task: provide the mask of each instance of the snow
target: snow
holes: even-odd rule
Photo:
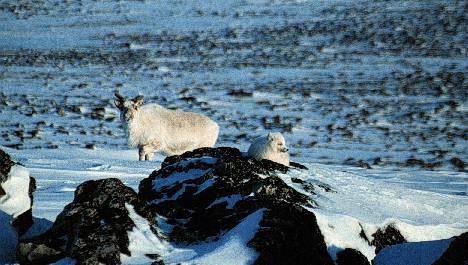
[[[226,197],[221,197],[217,199],[211,204],[206,208],[209,208],[217,204],[224,203],[222,202],[227,202],[227,204],[226,208],[228,209],[232,209],[235,204],[243,198],[243,196],[239,194],[233,194],[235,195],[224,196]]]
[[[56,262],[50,264],[53,265],[74,265],[76,264],[76,260],[69,258],[64,258]]]
[[[253,249],[247,247],[247,243],[253,238],[259,227],[259,222],[261,221],[263,214],[263,210],[261,209],[251,214],[245,218],[235,227],[223,236],[217,242],[197,245],[194,248],[198,255],[188,262],[182,264],[205,264],[214,265],[218,264],[239,265],[253,264],[258,255]]]
[[[29,184],[30,180],[29,175],[29,171],[24,167],[20,165],[14,165],[11,169],[6,181],[1,184],[6,194],[0,198],[0,210],[10,215],[14,218],[18,217],[20,215],[29,209],[31,205],[31,201],[29,197]]]
[[[190,169],[190,170],[183,172],[178,172],[174,174],[171,174],[169,177],[165,178],[156,178],[153,184],[155,189],[158,191],[167,186],[169,186],[173,184],[183,182],[187,180],[197,179],[198,178],[202,176],[211,171],[211,169],[204,170],[198,169]]]
[[[375,247],[371,246],[359,235],[362,230],[371,242],[373,233],[379,229],[391,224],[399,230],[406,240],[412,242],[429,241],[445,239],[458,235],[468,230],[468,200],[466,196],[454,195],[458,192],[434,192],[437,188],[436,184],[432,183],[430,190],[421,190],[425,185],[409,188],[404,178],[397,179],[397,174],[392,178],[385,178],[376,171],[360,170],[337,166],[326,166],[318,164],[309,164],[309,172],[296,170],[289,175],[282,175],[283,179],[290,185],[290,177],[296,177],[308,182],[313,183],[318,180],[332,187],[335,192],[326,192],[317,188],[318,195],[312,196],[318,204],[318,208],[309,209],[314,212],[330,253],[335,260],[338,251],[347,248],[355,248],[365,255],[370,261],[375,257]],[[455,185],[451,187],[456,190],[468,188],[468,183],[464,182],[464,185]],[[411,182],[418,180],[424,185],[424,178],[414,175]],[[365,172],[365,176],[356,173]],[[440,182],[441,186],[446,183]]]
[[[144,254],[156,254],[160,255],[165,264],[182,264],[186,265],[193,264],[203,264],[207,265],[228,264],[236,265],[251,264],[256,258],[258,254],[254,250],[247,247],[247,242],[251,240],[259,227],[258,225],[263,215],[263,209],[257,211],[244,218],[238,225],[215,241],[186,246],[177,246],[168,242],[163,240],[152,232],[148,223],[145,219],[136,214],[132,206],[127,204],[126,207],[135,225],[134,229],[128,233],[129,239],[129,249],[131,253],[130,257],[123,254],[121,256],[123,264],[147,264],[152,261]]]
[[[136,213],[132,205],[126,204],[126,209],[128,210],[130,218],[132,219],[135,225],[134,229],[128,233],[129,242],[129,246],[128,248],[132,256],[128,256],[124,254],[121,254],[121,259],[123,264],[148,264],[152,262],[145,254],[160,254],[168,252],[173,249],[171,245],[161,239],[152,232],[149,225],[148,221],[143,218]]]
[[[453,240],[451,239],[428,241],[420,243],[406,243],[396,246],[389,246],[388,248],[384,248],[375,260],[375,265],[404,265],[411,264],[426,265],[430,265],[434,263],[448,247]]]

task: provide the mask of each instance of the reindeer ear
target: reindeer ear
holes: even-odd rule
[[[117,92],[114,93],[116,94],[114,94],[116,98],[115,97],[114,102],[115,106],[121,110],[123,109],[123,106],[125,101],[125,97],[124,97]]]
[[[120,110],[124,109],[123,108],[123,102],[118,99],[114,99],[114,103],[116,107]]]
[[[138,95],[140,96],[137,96],[132,100],[137,107],[138,107],[142,105],[143,105],[144,101],[144,97],[142,95]]]

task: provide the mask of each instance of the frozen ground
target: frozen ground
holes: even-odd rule
[[[169,3],[158,1],[7,1],[0,2],[0,145],[28,168],[38,182],[33,211],[35,217],[52,220],[72,198],[77,185],[88,179],[118,177],[135,190],[140,180],[159,167],[163,157],[158,155],[155,162],[143,163],[137,162],[137,151],[127,149],[112,96],[115,89],[127,96],[143,94],[147,100],[172,108],[203,112],[219,123],[221,128],[219,146],[233,146],[245,151],[252,139],[271,130],[282,131],[290,147],[292,160],[307,164],[312,171],[298,177],[311,181],[318,179],[336,188],[338,192],[321,194],[316,199],[321,204],[316,214],[321,223],[331,251],[350,245],[356,245],[371,259],[371,251],[356,238],[343,233],[363,226],[369,234],[378,226],[392,222],[414,241],[425,240],[437,241],[468,230],[468,176],[460,161],[467,162],[468,87],[467,32],[467,3],[463,1],[174,1]]]
[[[124,144],[123,132],[119,127],[117,110],[113,105],[113,90],[118,89],[125,95],[134,96],[141,93],[149,100],[169,107],[206,113],[221,125],[219,145],[236,145],[245,149],[251,140],[269,130],[282,131],[290,144],[291,154],[299,161],[338,164],[391,166],[398,169],[404,166],[457,170],[449,161],[454,157],[467,162],[467,57],[466,28],[467,18],[466,1],[221,1],[177,1],[168,3],[157,1],[46,1],[36,2],[1,1],[0,13],[0,144],[19,149],[96,146],[121,150]]]

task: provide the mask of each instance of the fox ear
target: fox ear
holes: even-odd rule
[[[271,141],[273,140],[273,136],[271,132],[269,132],[267,138],[270,142]]]

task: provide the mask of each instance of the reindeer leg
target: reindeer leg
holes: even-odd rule
[[[145,160],[145,154],[146,156],[145,150],[145,146],[141,145],[143,146],[139,146],[139,161],[141,161]]]
[[[152,152],[149,153],[145,155],[145,160],[149,161],[153,160],[154,156],[154,153]]]
[[[148,160],[148,154],[149,154],[153,151],[151,146],[149,145],[141,145],[139,151],[139,159],[140,161],[144,161]]]
[[[148,144],[150,145],[146,145],[143,147],[145,155],[145,160],[147,161],[152,160],[154,156],[153,152],[154,152],[156,146],[153,144]]]
[[[148,145],[146,150],[147,150],[145,158],[147,160],[152,160],[154,156],[154,151],[160,149],[161,149],[162,144],[158,141],[154,141],[149,145]]]

